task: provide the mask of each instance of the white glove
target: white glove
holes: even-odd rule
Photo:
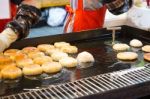
[[[4,30],[0,35],[0,52],[4,51],[4,50],[10,46],[11,44],[12,43],[16,41],[18,36],[16,35],[14,31],[10,28],[8,28]]]

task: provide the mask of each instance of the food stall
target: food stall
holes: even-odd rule
[[[132,99],[138,99],[142,97],[149,96],[150,88],[149,90],[150,82],[150,59],[149,55],[150,51],[149,44],[150,46],[150,32],[146,30],[139,29],[139,28],[119,23],[117,28],[109,28],[105,25],[106,27],[99,29],[77,32],[79,33],[73,33],[53,35],[41,37],[31,38],[27,38],[13,43],[5,52],[0,54],[8,55],[9,53],[11,59],[16,62],[22,58],[27,56],[31,61],[38,57],[36,63],[41,65],[41,67],[36,65],[32,66],[32,68],[27,73],[28,68],[20,66],[26,65],[26,61],[21,62],[22,64],[17,64],[17,67],[23,72],[18,76],[15,74],[7,74],[5,78],[3,69],[3,78],[6,79],[2,79],[0,74],[0,99],[70,99],[74,98],[83,99]],[[51,73],[47,73],[43,65],[43,61],[48,61],[44,59],[47,59],[53,61],[62,63],[60,60],[64,60],[63,63],[67,63],[61,68],[57,71],[57,69],[52,67]],[[70,58],[66,58],[66,55],[76,60],[75,64],[67,65],[69,59]],[[5,60],[6,57],[0,56],[2,63],[0,65],[6,65],[8,60]],[[68,54],[61,54],[57,55],[51,50],[55,48],[55,52],[60,51],[66,52]],[[125,46],[114,47],[115,43],[122,44],[128,45],[124,47]],[[132,52],[133,56],[129,53],[121,56],[122,57],[118,56],[122,53],[127,52]],[[89,53],[82,56],[81,53],[85,51]],[[36,68],[34,67],[38,67],[37,72],[31,71]],[[60,47],[61,44],[65,44],[64,48]],[[134,43],[136,38],[136,45],[132,44],[133,41]],[[14,75],[18,79],[13,79]],[[70,51],[72,48],[77,50]],[[55,67],[60,67],[57,65],[55,64]],[[60,57],[60,56],[64,56],[59,60]],[[57,72],[53,72],[54,69]],[[80,54],[82,57],[79,58]],[[49,59],[51,56],[52,60]],[[10,72],[14,71],[8,70]],[[57,58],[54,56],[58,56]]]
[[[1,94],[1,98],[8,99],[14,99],[12,98],[21,99],[31,98],[36,99],[44,98],[46,99],[53,98],[64,99],[64,98],[68,99],[73,98],[97,98],[97,97],[105,99],[110,98],[108,97],[115,98],[136,98],[144,96],[149,95],[149,81],[150,81],[149,77],[150,73],[149,71],[150,67],[149,66],[149,62],[143,59],[144,52],[140,50],[137,50],[138,56],[137,60],[131,61],[121,61],[116,58],[117,52],[113,50],[110,42],[112,41],[112,31],[108,31],[105,27],[104,29],[93,30],[89,31],[84,31],[80,33],[61,34],[59,35],[25,39],[14,43],[10,48],[21,49],[27,46],[36,46],[44,43],[53,44],[56,42],[64,41],[68,42],[73,45],[77,46],[79,50],[78,53],[84,51],[88,51],[94,56],[95,60],[94,64],[88,68],[82,68],[78,67],[72,68],[63,68],[62,71],[56,74],[45,77],[41,76],[40,78],[36,79],[29,79],[23,76],[18,82],[12,83],[1,83],[1,88],[0,92]],[[149,32],[135,28],[127,26],[121,26],[122,29],[116,32],[116,41],[122,43],[120,42],[128,43],[134,38],[141,40],[144,45],[149,44],[149,39],[150,37]],[[77,57],[77,54],[74,54],[73,57]],[[135,49],[130,49],[131,51],[135,51]]]

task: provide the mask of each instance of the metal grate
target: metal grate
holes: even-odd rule
[[[150,81],[150,64],[149,64],[144,67],[134,68],[120,71],[104,74],[78,80],[74,82],[71,82],[54,86],[51,86],[47,88],[43,89],[36,90],[24,93],[21,93],[13,95],[1,97],[3,99],[63,99],[78,98],[84,96],[90,95],[98,93],[103,93],[108,91],[125,87],[130,86],[141,83],[145,82]]]

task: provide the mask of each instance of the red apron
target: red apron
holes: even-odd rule
[[[84,10],[83,5],[83,0],[78,0],[77,9],[75,11],[68,9],[69,13],[69,17],[68,17],[64,28],[64,32],[76,32],[84,30],[89,30],[103,27],[105,17],[106,7],[104,6],[98,9],[94,10]],[[73,31],[70,31],[71,30]]]
[[[16,15],[16,9],[17,11],[16,6],[17,5],[15,5],[11,3],[10,7],[11,5],[11,18],[9,19],[0,19],[0,34],[2,32],[8,22],[9,22],[14,18],[12,17]]]

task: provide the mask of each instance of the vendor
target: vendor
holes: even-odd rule
[[[65,30],[65,32],[80,31],[82,30],[93,29],[102,27],[104,20],[106,10],[106,6],[109,10],[109,11],[117,15],[125,12],[130,8],[132,4],[132,0],[71,0],[71,6],[70,8],[68,7],[69,14],[64,28]],[[13,1],[17,1],[13,3],[21,3],[18,8],[17,11],[17,13],[13,19],[15,19],[14,20],[8,23],[5,28],[0,35],[0,52],[9,47],[11,43],[15,42],[17,40],[25,38],[28,35],[30,27],[38,22],[41,14],[39,9],[37,8],[41,8],[41,1],[44,2],[44,0],[10,0]]]
[[[116,15],[122,14],[123,13],[129,10],[129,9],[132,5],[132,0],[71,0],[71,7],[68,6],[67,9],[69,13],[67,19],[65,23],[64,32],[78,32],[78,31],[94,29],[98,28],[102,28],[104,23],[106,8],[112,13]]]

